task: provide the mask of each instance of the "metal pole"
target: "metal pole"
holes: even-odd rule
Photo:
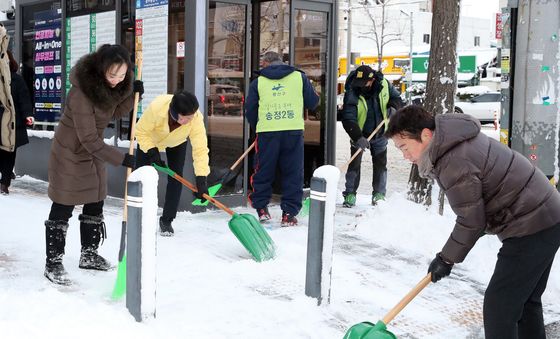
[[[330,302],[334,229],[334,221],[336,206],[337,186],[340,173],[339,169],[331,165],[323,165],[316,169],[311,180],[311,190],[310,195],[311,201],[309,218],[307,252],[305,295],[318,299],[318,305]]]
[[[136,321],[142,321],[142,296],[141,292],[142,288],[141,280],[142,274],[142,248],[141,244],[142,222],[142,206],[143,202],[142,193],[142,183],[137,181],[131,181],[127,183],[128,224],[129,224],[127,235],[127,253],[128,255],[126,265],[126,306],[129,311],[134,317]]]
[[[410,12],[410,34],[409,65],[408,88],[407,95],[408,93],[408,101],[410,105],[411,103],[411,99],[412,95],[410,90],[412,86],[412,66],[413,46],[413,12]]]
[[[127,203],[128,215],[127,220],[126,281],[126,306],[137,322],[156,317],[156,265],[157,239],[156,235],[157,225],[157,180],[158,176],[156,170],[150,166],[145,166],[134,171],[128,179]]]
[[[348,12],[347,19],[348,17],[347,24],[347,49],[346,53],[347,57],[346,68],[346,75],[348,76],[351,70],[351,51],[352,29],[352,19],[351,0],[348,0]]]
[[[324,225],[326,198],[327,181],[323,178],[312,177],[310,185],[311,191],[311,196],[309,220],[308,232],[307,255],[306,273],[305,294],[310,297],[317,299],[319,306],[325,297],[328,304],[329,296],[322,296],[322,285],[326,284],[330,286],[330,281],[322,281],[323,259],[323,250],[332,250],[332,248],[324,249]]]

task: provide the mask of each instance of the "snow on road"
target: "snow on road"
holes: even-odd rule
[[[352,209],[341,208],[342,197],[339,189],[335,227],[331,298],[330,303],[317,306],[316,300],[304,296],[307,235],[307,220],[300,220],[301,226],[290,228],[272,227],[269,231],[277,246],[277,258],[263,263],[255,263],[227,228],[229,216],[217,209],[198,214],[181,212],[175,222],[176,237],[157,237],[157,317],[138,324],[126,310],[124,300],[115,302],[109,298],[117,272],[91,272],[78,269],[79,243],[78,207],[70,223],[64,265],[77,284],[68,288],[54,286],[42,276],[44,265],[44,222],[50,208],[50,202],[46,195],[46,183],[26,177],[15,179],[9,196],[0,196],[0,326],[2,338],[261,338],[342,338],[349,326],[362,321],[377,321],[425,276],[429,262],[441,248],[453,226],[454,215],[447,206],[443,216],[437,215],[437,207],[427,209],[404,199],[409,166],[389,143],[389,198],[374,208],[370,204],[370,178],[366,171],[356,207]],[[450,277],[429,286],[387,326],[400,338],[483,338],[481,308],[485,286],[489,280],[500,243],[495,237],[482,237],[463,264],[456,265]],[[105,218],[109,237],[99,251],[102,255],[116,263],[122,214],[122,199],[109,198],[106,202]],[[560,265],[556,260],[544,298],[545,322],[560,322]],[[282,212],[277,204],[271,208],[272,218],[279,220]],[[249,208],[234,208],[237,213],[255,213]],[[339,152],[337,165],[350,158]]]

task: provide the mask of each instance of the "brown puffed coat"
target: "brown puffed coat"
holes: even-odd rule
[[[76,205],[101,201],[107,197],[107,178],[105,162],[120,167],[126,154],[116,148],[105,143],[103,139],[103,132],[113,118],[119,118],[126,115],[133,109],[134,97],[132,93],[132,70],[128,70],[128,74],[124,82],[111,89],[108,85],[103,75],[99,75],[92,53],[81,58],[73,68],[70,76],[71,88],[66,98],[64,110],[53,139],[48,167],[49,186],[48,191],[49,198],[54,202],[66,205]]]
[[[502,240],[513,237],[521,237],[533,234],[560,223],[560,195],[541,171],[530,163],[524,156],[480,132],[480,122],[465,114],[445,114],[436,116],[436,129],[431,143],[422,155],[418,165],[421,176],[435,178],[445,194],[456,216],[456,225],[442,250],[442,256],[455,263],[461,263],[482,234],[495,234]]]

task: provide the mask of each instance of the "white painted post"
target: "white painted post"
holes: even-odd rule
[[[157,191],[158,175],[156,170],[150,166],[145,166],[136,170],[129,176],[127,204],[128,208],[127,228],[126,297],[126,305],[129,311],[138,322],[150,318],[155,318],[156,312],[156,268],[157,230]]]
[[[311,180],[311,187],[310,198],[311,198],[309,219],[306,276],[306,280],[305,291],[306,295],[317,299],[319,306],[325,299],[328,304],[330,301],[330,293],[332,266],[333,238],[334,238],[334,217],[336,209],[336,204],[337,186],[340,172],[337,167],[329,165],[325,165],[316,169]]]

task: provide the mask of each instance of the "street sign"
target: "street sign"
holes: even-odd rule
[[[460,56],[457,63],[458,73],[476,73],[476,56],[472,55],[470,56]],[[413,57],[412,70],[413,73],[427,73],[429,64],[429,57],[425,57]]]

